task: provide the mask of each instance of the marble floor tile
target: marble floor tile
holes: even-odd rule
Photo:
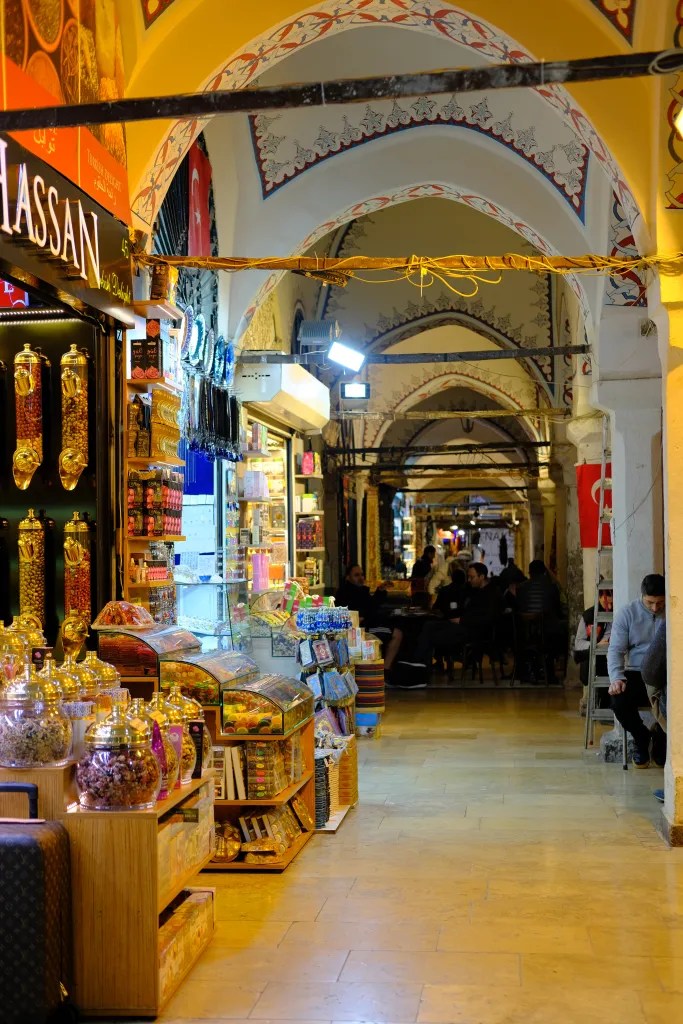
[[[343,983],[323,983],[315,984],[306,982],[301,984],[268,984],[249,1016],[254,1020],[300,1020],[314,1017],[338,1021],[389,1022],[397,1024],[408,1024],[417,1020],[422,988],[421,984]]]
[[[283,875],[205,873],[199,884],[215,886],[217,926],[213,942],[161,1016],[163,1024],[288,1021],[298,1024],[605,1024],[673,1024],[683,1018],[683,850],[668,850],[654,828],[660,809],[650,794],[657,773],[623,773],[619,765],[603,765],[584,751],[576,692],[473,690],[391,694],[380,740],[360,740],[361,802],[336,835],[316,837]]]

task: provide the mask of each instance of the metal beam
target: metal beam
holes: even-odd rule
[[[528,417],[533,418],[549,417],[563,419],[571,415],[571,409],[550,408],[547,407],[517,410],[512,409],[486,410],[432,410],[397,412],[391,410],[387,411],[374,411],[336,410],[336,419],[377,419],[394,421],[405,420],[413,420],[428,421],[444,419],[490,419],[511,417],[518,418]]]
[[[683,50],[669,50],[613,55],[562,61],[495,64],[472,68],[444,70],[233,90],[228,89],[188,94],[125,99],[103,102],[9,110],[0,113],[0,132],[46,128],[173,119],[193,119],[217,115],[295,108],[311,108],[376,100],[513,88],[535,88],[553,84],[626,79],[675,72],[683,68]]]
[[[449,443],[429,445],[397,445],[346,447],[326,447],[326,454],[334,456],[344,454],[379,454],[392,455],[398,452],[405,453],[406,457],[420,454],[467,454],[478,453],[482,454],[529,448],[531,449],[550,448],[554,442],[530,441],[509,441],[477,444],[473,443],[461,444]]]
[[[442,493],[446,491],[450,493],[465,493],[470,494],[474,492],[472,486],[464,487],[453,487],[446,486],[442,487],[431,487],[427,488],[407,487],[402,487],[396,488],[402,493]],[[507,490],[518,491],[525,491],[531,489],[525,484],[519,485],[498,485],[486,486],[476,489],[483,492]],[[528,502],[520,502],[520,504],[528,504]]]
[[[422,364],[464,362],[475,362],[506,359],[519,360],[538,357],[552,357],[570,354],[585,354],[590,352],[590,346],[584,345],[556,346],[521,349],[505,348],[463,352],[378,354],[370,353],[365,358],[365,365],[416,364]],[[265,351],[250,350],[240,354],[238,362],[244,364],[280,364],[319,365],[332,366],[326,359],[325,354],[321,352],[293,354]],[[338,365],[334,363],[334,368],[339,369]]]
[[[528,462],[511,462],[498,464],[487,462],[464,464],[441,463],[430,465],[411,465],[404,462],[398,463],[348,466],[342,468],[344,473],[361,471],[388,472],[400,471],[407,475],[418,472],[425,472],[446,471],[453,472],[472,471],[477,472],[485,470],[503,474],[511,471],[520,470],[530,471],[542,466],[546,467],[550,464],[546,461],[532,464]]]

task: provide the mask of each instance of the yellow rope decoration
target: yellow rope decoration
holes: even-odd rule
[[[474,297],[482,284],[497,285],[506,271],[522,271],[546,274],[601,274],[618,275],[654,271],[673,276],[683,272],[683,253],[659,254],[629,258],[588,254],[577,256],[524,255],[509,253],[499,256],[450,255],[441,257],[412,256],[391,258],[360,256],[337,258],[310,256],[249,258],[231,257],[181,257],[159,256],[136,250],[133,257],[140,266],[162,265],[234,272],[246,270],[293,271],[327,283],[343,286],[353,279],[372,284],[386,284],[404,280],[422,291],[439,282],[453,292],[464,297]],[[374,273],[391,270],[392,276],[383,278],[361,277],[359,271]]]

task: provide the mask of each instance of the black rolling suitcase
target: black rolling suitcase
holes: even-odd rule
[[[0,783],[0,792],[26,792],[29,800],[29,819],[0,819],[0,1024],[43,1024],[77,1019],[65,998],[71,987],[71,905],[69,836],[61,823],[37,820],[37,788],[34,784]]]

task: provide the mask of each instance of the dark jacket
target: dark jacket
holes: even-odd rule
[[[653,639],[643,656],[640,669],[643,680],[645,684],[655,717],[663,729],[667,730],[666,717],[667,661],[666,632],[666,623],[664,619],[659,623]]]
[[[461,584],[451,583],[438,591],[433,610],[441,614],[447,619],[459,617],[462,613],[462,605],[464,594],[464,589]]]
[[[562,618],[562,607],[559,589],[549,576],[542,576],[529,580],[520,586],[517,592],[517,605],[519,613],[529,613],[542,614],[547,621],[554,621]]]
[[[384,595],[384,591],[376,591],[373,596],[368,586],[360,586],[344,581],[339,588],[335,595],[335,604],[339,607],[347,607],[352,611],[358,612],[361,624],[367,627],[373,625],[376,619],[379,605]]]

